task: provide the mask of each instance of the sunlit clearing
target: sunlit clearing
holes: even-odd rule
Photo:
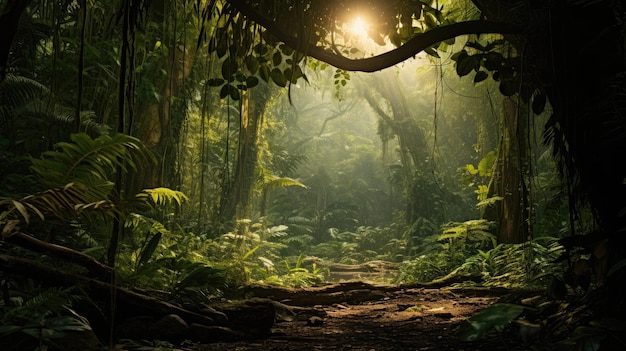
[[[361,17],[355,17],[348,25],[348,30],[352,35],[356,36],[359,40],[363,40],[367,38],[368,37],[367,22]]]

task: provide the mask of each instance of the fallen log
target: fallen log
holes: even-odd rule
[[[85,268],[91,273],[105,281],[109,281],[113,272],[112,268],[100,262],[93,257],[67,247],[47,242],[36,238],[30,235],[20,232],[16,232],[4,237],[4,241],[11,244],[16,245],[34,252],[47,254],[51,256],[63,259],[71,263],[77,264]]]
[[[81,286],[87,289],[90,298],[110,302],[112,294],[115,294],[115,300],[116,310],[125,315],[162,316],[175,313],[189,323],[196,323],[209,326],[220,325],[227,325],[228,321],[224,313],[205,307],[201,313],[188,310],[176,305],[134,292],[125,288],[82,276],[64,272],[29,259],[8,255],[0,254],[0,270],[10,274],[15,274],[35,280],[51,286],[60,286],[64,287]]]
[[[249,296],[272,299],[288,305],[297,306],[331,305],[337,303],[349,303],[353,304],[376,300],[384,297],[386,293],[423,289],[437,289],[448,288],[456,293],[466,294],[479,296],[487,294],[506,294],[511,289],[488,287],[469,287],[451,288],[451,284],[471,280],[475,277],[459,275],[455,277],[447,276],[441,279],[426,283],[416,283],[393,285],[377,285],[359,281],[353,281],[312,287],[300,288],[283,287],[261,284],[251,284],[244,287],[243,291]]]
[[[385,292],[396,288],[389,286],[379,286],[361,282],[355,281],[308,288],[297,288],[282,287],[258,284],[252,284],[244,287],[245,293],[252,296],[266,298],[281,302],[288,305],[300,306],[329,305],[342,302],[357,303],[379,299],[383,296]]]

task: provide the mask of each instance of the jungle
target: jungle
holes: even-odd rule
[[[15,350],[624,350],[626,303],[626,7],[618,0],[197,0],[0,0],[0,309],[0,350]]]

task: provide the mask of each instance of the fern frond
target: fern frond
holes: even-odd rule
[[[24,77],[11,74],[7,74],[4,81],[0,82],[0,117],[4,117],[4,114],[35,99],[43,96],[49,93],[49,90],[42,84],[34,80]]]
[[[302,245],[306,245],[310,243],[314,240],[314,237],[310,235],[304,234],[303,235],[291,236],[289,236],[283,239],[281,239],[281,242],[292,245],[297,244]]]
[[[63,187],[52,188],[36,194],[29,195],[20,199],[9,199],[0,201],[0,208],[4,208],[0,215],[0,225],[3,226],[2,235],[7,236],[19,229],[19,224],[24,223],[29,224],[34,213],[41,221],[45,221],[47,216],[70,220],[75,220],[79,214],[85,211],[96,211],[102,213],[111,213],[116,210],[111,203],[107,200],[92,201],[92,190],[79,183],[70,183]]]
[[[125,227],[131,229],[133,232],[155,234],[168,234],[171,232],[160,222],[152,218],[148,217],[136,213],[132,213],[126,217]]]
[[[178,206],[181,206],[183,201],[189,201],[188,197],[182,192],[163,187],[148,189],[144,189],[141,193],[137,194],[137,198],[144,200],[150,199],[154,204],[159,205],[166,205],[171,204],[175,202]]]
[[[46,290],[26,301],[23,307],[34,315],[43,316],[47,315],[54,311],[58,311],[64,307],[67,302],[67,298],[68,290],[61,288],[50,288]]]
[[[94,139],[84,133],[71,135],[72,142],[61,142],[56,145],[57,150],[44,152],[40,159],[31,158],[32,164],[31,168],[37,175],[44,186],[57,187],[72,182],[78,182],[91,187],[97,187],[110,184],[109,178],[118,168],[125,172],[130,168],[137,169],[139,164],[154,161],[154,157],[140,141],[134,137],[119,133],[112,136],[104,135]]]
[[[294,179],[287,177],[282,177],[272,176],[266,180],[264,185],[267,190],[271,190],[282,187],[294,186],[298,186],[307,189],[308,187],[304,184]]]

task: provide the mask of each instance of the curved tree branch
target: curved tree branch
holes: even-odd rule
[[[303,52],[307,55],[346,71],[356,71],[371,72],[381,70],[402,62],[414,56],[429,47],[442,41],[463,35],[491,33],[507,34],[520,33],[524,30],[521,26],[509,23],[481,20],[467,21],[436,28],[432,30],[419,35],[409,40],[401,46],[397,48],[379,55],[361,59],[353,59],[342,56],[310,43],[303,43],[302,40],[282,30],[277,23],[257,11],[243,0],[226,0],[242,14],[263,27],[284,43]]]
[[[66,260],[66,261],[75,263],[82,266],[98,277],[100,279],[110,280],[110,277],[113,272],[113,269],[101,263],[92,257],[70,248],[54,244],[40,240],[30,235],[21,232],[17,232],[4,238],[6,242],[40,253],[43,253]]]

